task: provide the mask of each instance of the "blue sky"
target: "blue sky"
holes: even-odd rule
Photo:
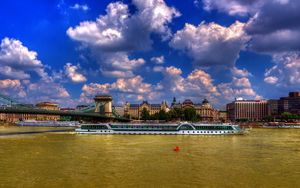
[[[229,0],[214,1],[210,0],[190,0],[184,1],[166,0],[138,0],[110,1],[80,0],[15,1],[3,0],[0,7],[0,93],[28,102],[53,101],[65,106],[73,106],[84,103],[89,103],[95,94],[111,94],[115,103],[121,104],[125,102],[138,103],[144,100],[157,103],[163,100],[171,101],[174,95],[179,101],[188,98],[200,103],[205,97],[219,108],[236,97],[242,97],[247,99],[276,98],[287,95],[287,91],[300,90],[300,59],[299,55],[300,43],[299,2],[291,0]]]

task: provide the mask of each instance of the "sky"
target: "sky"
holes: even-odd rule
[[[0,93],[23,102],[32,103],[48,101],[71,107],[81,104],[90,103],[95,95],[109,94],[113,96],[114,104],[137,103],[147,100],[151,103],[159,103],[165,100],[170,103],[175,96],[179,102],[189,98],[199,104],[205,97],[216,107],[220,109],[239,96],[245,99],[275,99],[287,95],[289,91],[300,91],[300,1],[294,0],[163,0],[125,0],[121,1],[95,0],[16,0],[18,1],[2,0],[0,8]]]

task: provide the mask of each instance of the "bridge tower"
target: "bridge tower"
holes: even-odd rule
[[[98,95],[97,97],[96,95],[94,99],[95,103],[95,112],[98,113],[108,116],[112,116],[112,97],[108,95]]]

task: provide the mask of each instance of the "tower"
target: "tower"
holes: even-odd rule
[[[98,113],[108,116],[112,116],[112,97],[108,95],[98,95],[97,97],[96,95],[94,99],[95,103],[95,112]]]

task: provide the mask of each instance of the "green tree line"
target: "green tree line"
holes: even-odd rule
[[[171,121],[175,120],[186,121],[190,121],[194,122],[202,120],[201,119],[201,118],[197,113],[196,115],[196,110],[193,108],[188,108],[184,109],[178,108],[174,108],[167,112],[163,110],[161,110],[157,113],[150,115],[150,112],[145,108],[143,108],[141,112],[141,120],[154,120]]]
[[[294,114],[287,112],[283,112],[282,114],[276,117],[272,116],[268,116],[263,119],[266,121],[287,121],[300,120],[300,115],[296,114]]]

